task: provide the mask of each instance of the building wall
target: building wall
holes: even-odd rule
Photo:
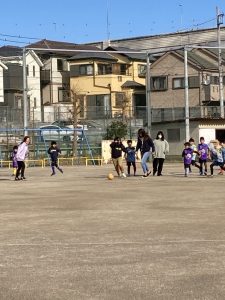
[[[26,57],[26,64],[29,69],[29,74],[27,77],[28,96],[30,100],[30,120],[40,121],[41,119],[41,98],[40,77],[40,67],[36,61],[31,54],[28,53]],[[34,71],[33,73],[33,69],[34,67]]]

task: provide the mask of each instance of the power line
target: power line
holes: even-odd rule
[[[33,39],[38,40],[42,38],[31,37],[27,37],[19,35],[12,35],[4,34],[0,33],[0,36],[3,36],[13,38],[28,39]]]
[[[22,44],[29,44],[26,42],[18,41],[6,39],[1,39],[0,37],[0,41],[8,42],[12,43],[16,43],[19,44],[17,43]]]

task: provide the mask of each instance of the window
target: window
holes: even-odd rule
[[[57,70],[59,71],[63,71],[63,60],[61,59],[57,59]]]
[[[104,94],[106,95],[93,95],[87,96],[87,118],[93,119],[100,118],[111,117],[111,99],[110,95]]]
[[[26,75],[29,76],[29,65],[27,65],[26,68]]]
[[[33,66],[33,77],[35,77],[35,66]]]
[[[98,64],[98,75],[112,74],[112,65],[110,64]]]
[[[185,86],[185,79],[183,78],[174,78],[173,81],[173,89],[183,89]]]
[[[125,64],[121,64],[120,67],[120,74],[123,75],[128,75],[127,71],[128,67],[129,66]]]
[[[163,91],[168,89],[168,83],[167,76],[161,76],[157,77],[151,77],[151,90],[154,91]]]
[[[217,76],[211,76],[211,84],[219,85],[219,77]]]
[[[118,93],[120,92],[116,93],[115,94],[115,107],[122,108],[124,99],[124,95],[125,97],[124,93]]]
[[[172,129],[167,129],[167,133],[168,141],[171,142],[179,142],[180,140],[180,128],[176,128]]]
[[[145,65],[138,64],[138,76],[141,77],[145,77],[146,76],[147,66]]]
[[[62,87],[59,87],[58,90],[58,102],[69,102],[69,100],[68,93],[66,89]]]
[[[183,77],[179,78],[173,78],[172,88],[175,89],[184,89],[185,87],[185,78]],[[200,84],[199,81],[199,77],[197,76],[191,76],[189,77],[188,78],[188,87],[191,88],[199,88]]]
[[[89,64],[91,65],[80,65],[79,68],[79,74],[82,75],[93,75],[93,65]]]

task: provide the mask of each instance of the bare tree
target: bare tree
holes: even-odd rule
[[[123,93],[122,106],[122,119],[123,121],[127,121],[128,118],[131,118],[130,114],[131,100],[131,96],[128,92],[124,92],[126,93]]]
[[[80,115],[81,111],[81,100],[82,100],[84,96],[80,94],[78,90],[76,89],[72,89],[74,90],[70,90],[70,100],[72,105],[70,109],[69,108],[70,115],[70,119],[72,123],[74,131],[73,132],[73,138],[72,151],[72,155],[75,156],[76,156],[77,152],[78,140],[78,134],[76,129],[78,128],[78,116]]]

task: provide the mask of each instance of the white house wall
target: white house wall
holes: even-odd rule
[[[57,67],[57,58],[52,58],[52,103],[58,103],[59,101],[58,92],[58,88],[61,87],[62,87],[62,76],[61,72],[58,72]]]
[[[28,54],[26,57],[26,64],[29,69],[29,74],[27,77],[28,96],[30,99],[30,118],[31,120],[40,121],[41,119],[41,96],[40,75],[40,67],[32,55]],[[35,74],[33,74],[33,67],[35,67]]]

